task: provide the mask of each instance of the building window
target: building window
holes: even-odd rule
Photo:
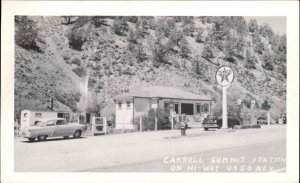
[[[209,112],[209,106],[206,102],[204,105],[204,112]]]
[[[181,103],[181,114],[192,115],[194,115],[194,104],[190,103]]]
[[[204,107],[201,103],[200,110],[201,113],[204,112]]]
[[[126,101],[126,105],[128,109],[129,108],[131,107],[131,101]]]
[[[37,118],[41,118],[42,116],[42,114],[40,113],[35,113],[35,117]]]
[[[122,102],[120,102],[122,101],[118,102],[118,107],[121,108],[122,108]]]
[[[171,113],[170,112],[170,103],[166,102],[164,102],[164,109],[167,114]]]

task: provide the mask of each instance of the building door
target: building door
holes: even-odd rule
[[[177,103],[174,104],[174,109],[177,115],[178,113],[179,115],[179,104]]]
[[[196,104],[196,112],[197,114],[201,114],[201,104]]]

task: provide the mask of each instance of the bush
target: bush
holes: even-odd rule
[[[79,102],[80,100],[81,95],[78,91],[77,93],[73,94],[73,96],[76,102]]]
[[[174,19],[170,17],[159,17],[161,18],[157,21],[156,26],[157,24],[157,29],[156,29],[158,33],[164,35],[165,37],[169,37],[171,34],[172,30],[175,30],[176,28],[176,23]]]
[[[72,29],[70,33],[69,33],[67,37],[68,37],[70,47],[76,50],[81,51],[81,48],[82,46],[86,40],[87,36],[87,34],[84,28],[80,28],[78,29]]]
[[[119,17],[116,19],[115,19],[112,27],[113,31],[118,35],[122,36],[126,36],[128,31],[129,31],[129,27],[125,19],[124,21],[124,18],[120,17]]]
[[[73,95],[69,95],[64,93],[55,93],[55,99],[61,103],[67,106],[73,111],[77,111],[77,104],[76,100]]]
[[[254,33],[252,32],[257,32],[258,30],[258,25],[256,20],[255,19],[251,19],[248,24],[248,31]]]
[[[75,65],[81,66],[81,60],[77,57],[76,57],[71,60],[72,64],[77,64]]]
[[[197,34],[195,40],[196,42],[200,43],[204,43],[205,39],[203,35],[203,29],[198,29]]]
[[[263,64],[262,67],[267,70],[273,71],[274,69],[274,64],[273,66],[274,60],[272,59],[274,59],[272,55],[270,54],[272,53],[267,52],[265,53],[264,54],[262,60],[263,60]]]
[[[38,31],[36,27],[36,24],[26,16],[15,16],[15,40],[16,44],[20,46],[25,49],[32,50],[41,51],[38,45],[37,44],[37,40],[39,39],[38,35]]]
[[[210,45],[205,45],[204,49],[202,51],[202,57],[205,58],[205,59],[210,61],[211,59],[215,58],[212,48],[212,46]]]
[[[272,71],[274,70],[274,68],[273,64],[269,61],[268,61],[264,63],[263,66],[264,69]]]
[[[273,37],[274,35],[274,33],[272,29],[269,24],[265,23],[264,24],[260,26],[260,30],[259,30],[261,35],[264,37],[269,38]]]
[[[268,111],[270,109],[270,105],[267,100],[264,100],[264,101],[261,106],[261,109],[264,110]]]
[[[78,68],[74,68],[72,71],[77,75],[80,77],[87,75],[86,74],[85,70],[81,67],[76,67]]]
[[[106,84],[102,81],[99,81],[96,85],[94,89],[94,90],[96,93],[100,93],[101,89],[103,89],[105,85]]]
[[[244,66],[249,69],[255,69],[256,67],[256,60],[255,56],[251,54],[250,50],[247,50],[246,53],[245,63]]]
[[[155,130],[155,115],[157,118],[157,129],[160,130],[171,129],[171,123],[170,123],[168,114],[161,108],[157,108],[156,110],[152,109],[150,109],[146,115],[142,117],[143,123],[143,131]],[[134,122],[139,124],[138,120],[138,119]]]
[[[92,24],[96,27],[98,27],[102,25],[107,25],[106,22],[105,18],[107,17],[98,16],[94,16],[90,19],[92,20]]]
[[[75,22],[76,17],[72,16],[62,16],[63,21],[62,24],[67,24],[65,25],[71,24]]]
[[[183,58],[188,58],[191,53],[190,47],[188,41],[184,38],[180,41],[180,45],[181,55]]]
[[[172,41],[168,40],[164,40],[161,36],[157,36],[157,37],[154,44],[152,52],[153,58],[153,62],[164,63],[169,63],[168,60],[169,53],[172,47]]]
[[[73,49],[80,51],[82,46],[85,42],[87,38],[87,32],[85,28],[84,27],[85,23],[89,20],[88,19],[84,17],[80,17],[74,25],[72,29],[71,29],[67,35],[69,42],[70,47]]]

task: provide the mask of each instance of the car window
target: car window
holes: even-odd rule
[[[64,120],[57,120],[56,125],[64,125],[68,123]]]
[[[55,120],[49,120],[51,121],[47,121],[46,126],[54,126],[55,124]]]
[[[41,121],[35,121],[34,124],[36,126],[41,126],[43,122]]]

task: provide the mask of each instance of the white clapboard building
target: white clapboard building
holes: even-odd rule
[[[196,115],[200,116],[205,113],[210,114],[212,101],[211,97],[203,95],[198,95],[175,88],[171,87],[155,86],[150,87],[134,91],[117,96],[114,99],[115,103],[116,115],[115,123],[117,128],[132,129],[134,128],[133,121],[135,118],[145,114],[152,108],[155,109],[158,107],[164,108],[169,114],[170,110],[174,111],[179,115],[183,114],[188,115]]]

